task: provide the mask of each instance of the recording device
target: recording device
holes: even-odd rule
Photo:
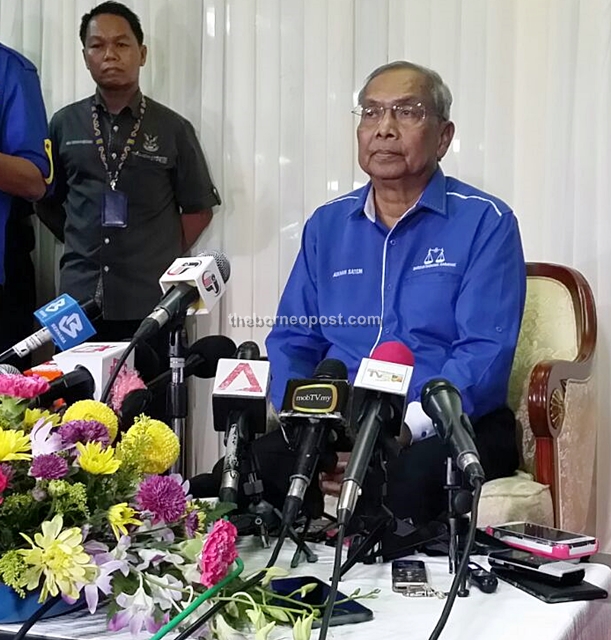
[[[386,426],[392,422],[400,426],[402,412],[397,410],[393,396],[405,397],[413,370],[414,358],[410,350],[403,344],[396,342],[387,342],[377,347],[370,358],[364,358],[361,362],[354,384],[355,388],[366,389],[362,411],[357,420],[358,431],[342,484],[338,505],[338,524],[346,524],[353,514],[374,449],[382,431],[382,438],[387,437]]]
[[[423,410],[431,419],[436,432],[442,441],[449,444],[457,466],[466,476],[471,486],[475,488],[477,484],[485,482],[485,476],[474,441],[475,436],[468,418],[462,409],[462,401],[459,391],[448,381],[444,379],[432,379],[424,386],[421,392],[421,402]]]
[[[279,419],[290,446],[291,442],[297,442],[297,458],[283,510],[282,519],[284,524],[290,526],[296,518],[303,503],[305,493],[315,473],[321,456],[337,438],[336,430],[344,430],[346,422],[345,417],[350,395],[350,386],[347,380],[348,374],[346,366],[341,360],[327,359],[318,364],[312,379],[289,380],[287,386]]]
[[[64,293],[35,312],[35,316],[44,327],[37,331],[0,354],[0,364],[16,356],[22,358],[27,356],[40,347],[52,341],[62,350],[70,348],[83,342],[96,333],[89,320],[96,320],[102,315],[99,307],[93,300],[89,299],[80,306],[74,299]]]
[[[311,576],[297,576],[299,577],[279,578],[271,581],[271,588],[273,592],[281,596],[290,596],[295,601],[308,605],[316,607],[324,606],[329,596],[330,587],[318,578]],[[350,624],[372,620],[374,616],[372,611],[356,600],[351,600],[338,591],[329,626],[336,626],[344,624]],[[321,621],[318,617],[313,623],[312,627],[317,628],[321,626]],[[303,589],[307,585],[315,584],[314,588]],[[271,605],[276,604],[272,598]],[[278,605],[282,605],[282,601],[278,601]]]
[[[523,572],[529,574],[530,578],[560,585],[574,585],[580,583],[586,575],[584,569],[577,564],[565,561],[548,558],[518,549],[507,549],[489,554],[488,559],[491,568],[498,568]]]
[[[208,314],[225,292],[225,285],[230,275],[230,263],[223,253],[215,251],[207,251],[192,258],[177,258],[159,280],[164,295],[152,312],[143,320],[133,338],[135,342],[154,335],[169,321],[190,311],[197,314]]]
[[[485,529],[487,534],[513,547],[535,553],[539,555],[560,560],[575,559],[591,555],[598,552],[599,542],[595,537],[566,531],[528,522],[511,522],[496,526],[489,526]]]
[[[392,561],[391,575],[392,577],[392,587],[393,591],[412,597],[419,597],[431,595],[431,588],[429,584],[425,563],[419,560],[398,559]]]
[[[473,562],[469,562],[468,567],[468,581],[470,586],[476,587],[484,593],[491,593],[495,592],[498,586],[498,580],[496,576],[490,572],[485,570],[479,565]]]
[[[231,359],[226,358],[219,361],[213,392],[213,409],[215,430],[224,432],[225,455],[219,495],[221,501],[237,504],[241,465],[245,447],[254,440],[256,434],[265,432],[267,403],[270,379],[270,366],[269,362],[259,360],[260,352],[258,345],[251,340],[240,345]]]
[[[72,371],[68,372],[53,380],[49,384],[49,389],[45,392],[31,399],[28,406],[30,409],[37,408],[45,408],[49,407],[57,400],[61,398],[69,404],[86,399],[93,399],[95,388],[95,383],[94,378],[88,369],[83,366],[79,365]]]

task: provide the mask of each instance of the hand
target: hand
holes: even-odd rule
[[[322,493],[338,497],[339,496],[344,475],[350,456],[350,452],[337,452],[338,461],[333,471],[329,473],[321,472],[319,479],[319,485]]]

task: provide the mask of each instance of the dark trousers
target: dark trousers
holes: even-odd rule
[[[447,493],[444,488],[446,476],[446,461],[451,451],[436,436],[402,449],[396,457],[387,460],[387,494],[383,500],[397,519],[411,518],[415,524],[425,524],[435,519],[447,510]],[[487,480],[512,475],[519,465],[515,417],[512,411],[505,407],[484,416],[473,425],[476,436],[476,443]],[[278,508],[282,508],[288,490],[297,454],[289,448],[280,428],[256,440],[253,444],[265,493],[265,499]],[[377,511],[379,507],[384,477],[372,470],[365,479],[362,495],[359,500],[358,512]],[[207,497],[218,496],[223,466],[221,458],[210,474],[202,474],[191,479],[191,491],[195,497]],[[314,479],[306,495],[306,507],[315,518],[322,510],[322,495],[318,487],[318,480]],[[239,497],[239,506],[243,507],[247,502],[242,490]]]

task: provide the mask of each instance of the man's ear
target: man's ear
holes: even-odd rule
[[[83,47],[82,51],[82,55],[85,63],[86,68],[89,70],[89,66],[87,60],[86,53],[85,55],[85,50]]]
[[[140,66],[142,67],[145,65],[147,57],[147,49],[146,45],[141,45],[140,47],[140,51],[141,57]]]
[[[453,122],[449,121],[443,123],[442,130],[440,134],[438,147],[437,152],[437,160],[440,161],[445,155],[452,141],[455,131],[455,126]]]

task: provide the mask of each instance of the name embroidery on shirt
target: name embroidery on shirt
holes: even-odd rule
[[[363,269],[361,268],[353,268],[349,269],[345,269],[333,272],[333,278],[342,277],[342,276],[351,275],[362,275],[363,273]]]

